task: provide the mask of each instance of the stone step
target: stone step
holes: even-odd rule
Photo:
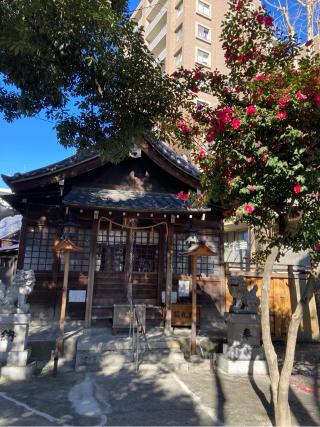
[[[99,352],[110,351],[126,351],[131,350],[132,346],[132,339],[128,337],[117,337],[113,339],[109,339],[108,341],[102,341],[100,336],[92,337],[86,337],[85,335],[79,339],[77,345],[77,351]],[[180,342],[176,339],[168,337],[164,337],[160,339],[146,339],[150,350],[163,350],[180,351]],[[142,351],[146,345],[142,335],[139,339],[139,346]]]
[[[120,352],[114,351],[98,352],[78,351],[77,354],[75,368],[76,371],[96,371],[108,369],[116,370],[127,369],[131,369],[134,364],[134,357],[132,352]],[[141,352],[139,355],[139,365],[141,366],[145,365],[154,366],[157,364],[162,364],[170,370],[179,369],[182,365],[186,363],[183,353],[179,352],[165,351],[161,351],[151,351]]]

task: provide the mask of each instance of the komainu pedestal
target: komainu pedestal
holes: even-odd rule
[[[33,270],[28,271],[18,270],[12,285],[7,287],[0,282],[0,377],[16,380],[22,380],[30,377],[34,369],[34,365],[28,364],[30,350],[27,349],[27,341],[30,321],[32,315],[28,313],[29,309],[29,305],[25,301],[28,294],[32,291],[35,281]]]
[[[243,277],[241,276],[232,276],[228,282],[229,291],[233,297],[233,303],[226,317],[227,323],[227,343],[223,347],[223,354],[218,355],[218,367],[224,372],[230,374],[267,374],[267,365],[264,357],[264,353],[260,343],[260,317],[258,314],[258,309],[260,302],[256,295],[257,287],[255,286],[249,291]]]

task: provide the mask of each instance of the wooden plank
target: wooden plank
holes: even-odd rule
[[[20,234],[19,247],[17,265],[17,269],[21,270],[22,269],[24,268],[24,260],[26,243],[27,229],[27,218],[23,215]]]
[[[162,225],[160,230],[159,237],[159,248],[158,267],[157,288],[157,298],[158,304],[161,304],[161,296],[162,288],[164,280],[165,264],[165,229]]]

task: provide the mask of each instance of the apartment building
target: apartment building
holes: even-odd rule
[[[228,8],[228,0],[141,0],[132,17],[145,31],[145,40],[156,61],[161,63],[165,72],[171,74],[181,66],[188,69],[192,69],[198,64],[209,70],[218,69],[225,72],[224,53],[220,42],[221,28],[221,23]],[[201,93],[197,102],[212,103],[213,98],[207,94]]]

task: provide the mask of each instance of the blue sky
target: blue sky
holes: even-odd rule
[[[23,119],[15,121],[12,123],[6,123],[0,116],[0,174],[11,175],[17,172],[24,172],[53,163],[75,153],[73,149],[66,149],[59,144],[57,140],[53,125],[40,119]],[[129,10],[132,11],[137,7],[139,0],[129,0]],[[6,186],[0,176],[0,188]],[[269,3],[275,0],[269,0]]]
[[[9,124],[0,117],[0,174],[11,175],[17,172],[24,172],[53,163],[75,153],[73,149],[66,149],[59,144],[52,124],[39,119],[21,119]],[[139,2],[139,0],[129,0],[129,11],[134,10]],[[7,187],[0,176],[0,188]]]

